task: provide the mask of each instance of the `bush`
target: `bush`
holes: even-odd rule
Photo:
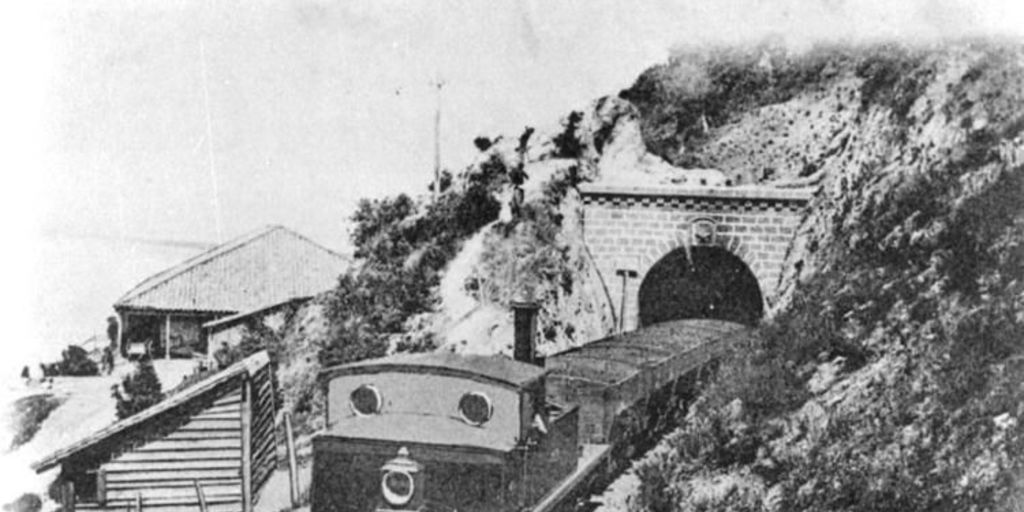
[[[55,363],[40,365],[43,370],[44,376],[94,376],[99,374],[99,369],[97,364],[89,358],[88,354],[82,347],[75,345],[70,345],[63,351],[61,360]]]
[[[12,450],[30,441],[38,431],[43,421],[61,404],[62,400],[48,394],[40,394],[20,398],[14,404],[14,409],[11,418],[11,424],[14,435],[10,448]]]
[[[340,277],[337,285],[327,297],[326,310],[330,321],[329,340],[319,349],[319,361],[326,366],[385,355],[394,335],[404,330],[406,322],[414,316],[432,310],[435,301],[434,290],[439,283],[442,271],[457,252],[462,241],[499,216],[500,204],[492,195],[507,178],[507,170],[499,159],[491,158],[476,171],[471,170],[461,176],[461,184],[452,186],[422,210],[407,196],[372,201],[362,200],[352,219],[355,224],[352,238],[356,256],[365,260],[359,268]],[[431,339],[398,342],[398,350],[426,350],[434,344]]]
[[[325,367],[385,355],[387,346],[382,326],[388,326],[398,321],[393,317],[402,316],[402,311],[395,309],[395,302],[406,303],[402,300],[392,301],[406,286],[389,286],[396,280],[394,275],[384,276],[370,268],[357,275],[346,274],[340,277],[338,286],[327,298],[327,315],[331,320],[329,328],[329,342],[319,350],[320,364]],[[376,292],[388,288],[390,293],[382,294]]]
[[[895,118],[900,121],[905,121],[912,105],[923,92],[934,76],[934,69],[924,65],[925,53],[897,44],[883,44],[869,50],[856,66],[856,75],[864,80],[861,86],[861,109],[865,110],[872,105],[884,105],[890,107]]]
[[[42,500],[38,495],[30,493],[24,493],[14,501],[3,506],[3,511],[16,512],[39,512],[42,508]]]
[[[864,80],[860,87],[861,111],[877,105],[891,109],[892,118],[899,123],[907,123],[910,108],[934,77],[935,72],[926,61],[924,52],[904,44],[888,43],[856,47],[822,44],[798,55],[771,41],[744,47],[692,47],[677,49],[666,64],[655,66],[644,72],[631,87],[621,92],[620,96],[639,107],[643,140],[651,151],[672,161],[699,164],[701,155],[694,151],[710,140],[705,126],[712,128],[724,125],[746,112],[762,106],[788,101],[800,93],[817,91],[837,77],[850,73]]]
[[[583,117],[581,112],[573,111],[567,118],[563,132],[554,137],[553,142],[556,148],[556,156],[560,158],[578,158],[582,155],[583,145],[579,139],[578,129]]]
[[[119,388],[116,384],[112,388],[112,395],[116,402],[116,413],[118,419],[124,419],[160,402],[163,398],[162,388],[150,358],[144,358],[136,363],[134,372],[125,376]]]
[[[283,404],[283,398],[278,377],[278,370],[283,349],[283,341],[281,335],[277,332],[258,320],[250,320],[243,327],[235,360],[241,360],[263,350],[267,351],[270,367],[270,372],[275,403],[275,408],[279,410]]]

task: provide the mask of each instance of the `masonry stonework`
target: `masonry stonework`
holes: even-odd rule
[[[777,287],[783,263],[811,194],[807,191],[754,187],[716,188],[692,188],[670,187],[644,188],[587,184],[580,187],[584,208],[584,238],[617,313],[621,315],[620,325],[623,330],[634,330],[638,323],[638,293],[640,285],[653,265],[675,249],[703,245],[720,247],[736,255],[746,264],[759,282],[766,309],[777,299]]]

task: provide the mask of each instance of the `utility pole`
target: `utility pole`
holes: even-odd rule
[[[437,76],[430,84],[436,88],[436,106],[434,122],[434,172],[433,201],[436,205],[440,192],[441,159],[440,154],[440,134],[441,112],[441,92],[446,82]]]

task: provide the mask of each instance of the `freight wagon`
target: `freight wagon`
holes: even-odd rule
[[[495,512],[530,510],[541,512],[567,508],[615,469],[616,461],[629,454],[692,387],[694,375],[711,365],[736,341],[751,334],[748,326],[720,320],[678,320],[593,342],[540,360],[535,354],[535,307],[516,307],[515,358],[437,353],[392,356],[325,369],[321,375],[327,398],[327,428],[314,438],[312,512],[456,511]]]

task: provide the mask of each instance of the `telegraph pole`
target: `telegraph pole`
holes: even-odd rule
[[[440,142],[441,102],[441,92],[446,82],[439,77],[430,83],[436,88],[436,107],[434,121],[434,173],[433,202],[437,203],[440,192],[441,171]]]

